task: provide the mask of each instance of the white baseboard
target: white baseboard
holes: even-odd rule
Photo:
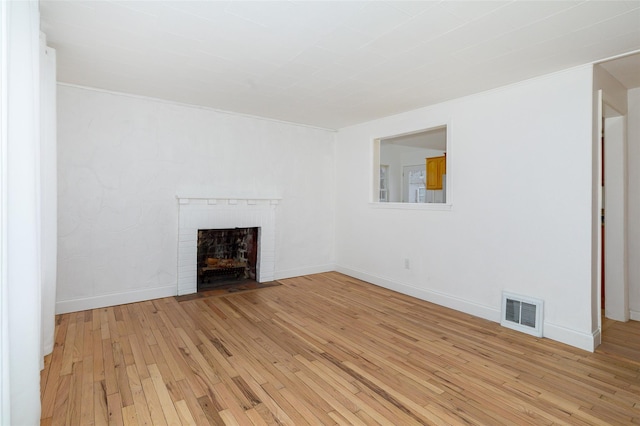
[[[454,296],[443,293],[430,290],[421,289],[381,277],[376,276],[357,270],[340,266],[336,266],[336,271],[385,288],[392,290],[459,311],[492,321],[496,322],[500,322],[500,310],[458,298]]]
[[[105,307],[173,296],[177,295],[177,285],[148,289],[142,289],[125,292],[102,295],[77,299],[56,301],[56,314],[61,314]],[[317,266],[285,270],[275,271],[274,276],[274,280],[326,272],[335,270],[334,264],[326,264]]]
[[[595,349],[600,343],[601,338],[599,329],[592,333],[586,333],[549,323],[545,321],[543,332],[544,337],[590,352],[594,352]]]
[[[177,294],[177,285],[146,289],[142,289],[125,292],[102,295],[85,298],[59,301],[56,302],[56,314],[61,314],[117,305],[131,303],[160,298],[174,296]]]
[[[283,279],[332,271],[336,271],[373,284],[449,308],[495,322],[500,322],[500,310],[436,291],[421,289],[385,278],[369,274],[363,271],[331,264],[309,267],[275,271],[274,279]],[[177,285],[163,287],[137,290],[78,299],[58,301],[56,305],[56,314],[66,313],[130,303],[172,296],[177,295]],[[546,322],[543,327],[543,336],[587,351],[593,352],[600,342],[600,330],[593,333],[585,333]],[[640,320],[640,312],[631,311],[630,315],[632,320]]]
[[[336,271],[370,283],[449,308],[482,318],[499,323],[501,314],[499,309],[479,304],[450,295],[436,291],[421,289],[381,277],[375,276],[362,271],[337,265]],[[543,337],[558,341],[587,351],[593,352],[601,340],[599,331],[592,333],[585,333],[545,322],[543,326]]]
[[[315,274],[319,273],[335,271],[335,264],[323,264],[325,265],[312,266],[308,267],[285,270],[279,270],[275,271],[274,276],[274,280],[283,279]]]
[[[630,310],[630,319],[636,321],[640,321],[640,311],[638,311]]]
[[[593,333],[593,349],[589,351],[592,352],[594,352],[597,347],[602,343],[602,339],[601,330],[599,329]]]

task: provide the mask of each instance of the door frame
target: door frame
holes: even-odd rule
[[[597,156],[594,173],[595,193],[597,197],[594,214],[595,254],[595,276],[596,288],[594,313],[597,313],[597,333],[594,343],[594,348],[601,344],[602,332],[602,296],[604,292],[605,317],[628,322],[630,313],[629,308],[629,300],[627,246],[628,231],[626,211],[627,207],[627,152],[626,115],[620,112],[605,100],[605,95],[601,89],[597,92],[597,136],[593,152]],[[608,120],[616,120],[619,132],[614,143],[618,143],[617,151],[612,151],[608,145],[606,127],[613,122]],[[607,171],[615,168],[616,172],[620,173],[613,182]],[[612,248],[615,253],[615,258],[611,258]],[[610,186],[622,184],[622,188]],[[602,279],[604,267],[604,283]],[[604,233],[602,226],[604,218]]]

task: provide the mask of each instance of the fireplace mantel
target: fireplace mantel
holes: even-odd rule
[[[181,194],[176,196],[180,205],[181,204],[200,203],[205,202],[208,204],[224,204],[235,205],[239,203],[242,203],[250,205],[267,203],[273,205],[278,205],[281,199],[276,197],[233,196],[219,195],[185,195]]]
[[[199,229],[245,228],[254,227],[260,228],[259,235],[259,246],[257,272],[257,282],[264,282],[273,281],[275,273],[275,210],[281,199],[275,198],[215,196],[181,195],[177,196],[179,213],[178,246],[178,269],[177,290],[178,296],[197,292],[197,234]]]

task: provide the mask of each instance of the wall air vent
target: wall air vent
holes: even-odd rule
[[[513,294],[506,292],[502,292],[502,310],[501,325],[516,330],[539,337],[543,335],[542,327],[543,321],[543,301],[538,299]]]

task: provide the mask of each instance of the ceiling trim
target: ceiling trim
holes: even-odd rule
[[[640,54],[640,49],[636,50],[627,52],[617,55],[598,60],[593,62],[593,65],[601,64],[601,63],[605,62],[622,58],[636,54]]]

